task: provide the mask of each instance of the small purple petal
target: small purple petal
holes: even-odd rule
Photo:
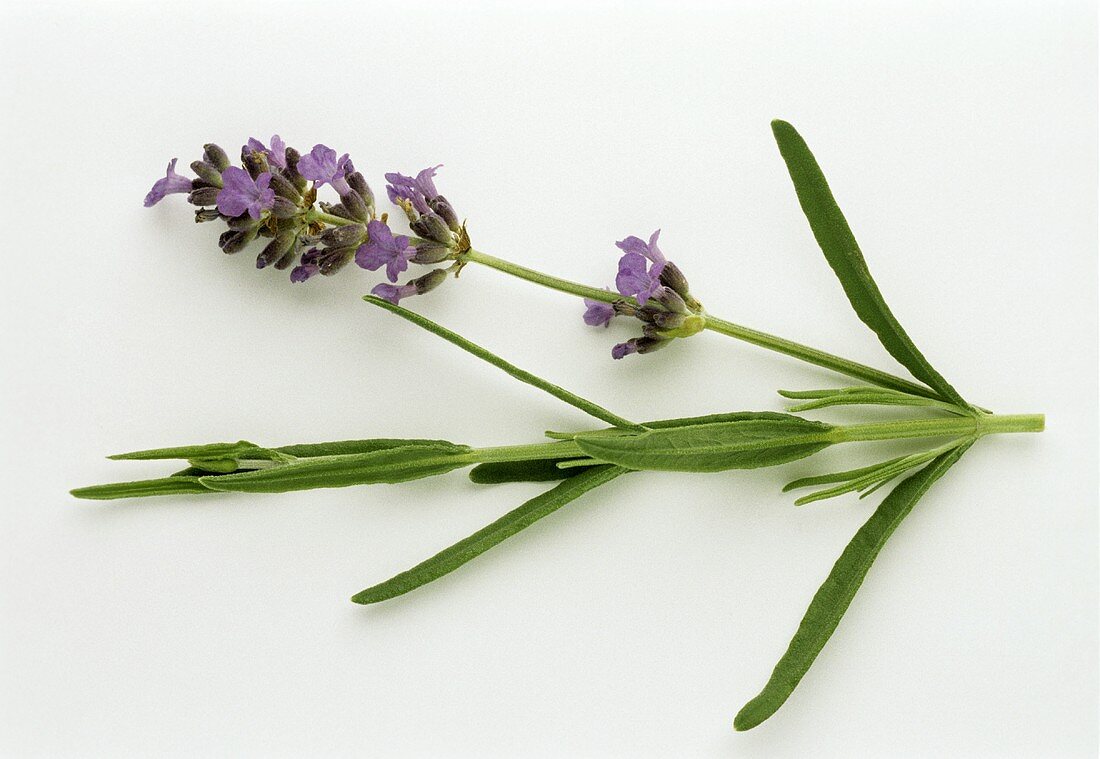
[[[290,275],[291,281],[295,283],[303,282],[319,273],[320,269],[316,264],[303,264],[294,268]]]
[[[407,270],[409,261],[416,253],[416,247],[409,244],[409,237],[400,235],[395,237],[387,226],[380,221],[374,220],[368,224],[369,241],[358,249],[355,256],[356,262],[359,266],[373,271],[385,266],[388,280],[396,282],[399,274]]]
[[[271,173],[262,172],[254,181],[246,170],[231,165],[222,172],[223,187],[217,195],[216,201],[219,212],[227,216],[235,217],[247,213],[254,219],[260,218],[261,212],[273,208],[275,192],[270,188]]]
[[[441,168],[442,164],[424,169],[418,173],[415,182],[416,188],[428,199],[432,199],[440,195],[434,184],[433,178],[436,174],[436,169]]]
[[[415,285],[411,283],[401,286],[399,286],[383,283],[375,286],[371,291],[372,294],[397,306],[402,298],[411,296],[416,294],[417,289]]]
[[[347,172],[354,170],[349,157],[347,153],[337,159],[336,151],[322,144],[316,144],[310,153],[302,156],[298,163],[298,172],[305,179],[314,181],[315,185],[319,187],[324,184],[329,184],[341,195],[347,194],[351,190],[344,178]]]
[[[615,314],[614,308],[611,304],[601,301],[585,298],[584,302],[587,308],[583,316],[584,322],[590,326],[601,326],[608,327]]]
[[[286,161],[286,144],[277,133],[271,137],[271,148],[267,152],[269,163],[273,166],[284,170],[287,166]]]
[[[635,338],[622,343],[616,344],[612,349],[611,353],[613,359],[619,360],[630,354],[637,353],[638,350]]]
[[[144,207],[151,207],[160,201],[169,194],[191,192],[193,181],[174,172],[178,160],[174,157],[168,164],[165,177],[156,182],[144,198]]]
[[[616,246],[627,253],[633,253],[643,256],[656,264],[662,264],[666,262],[664,255],[657,246],[657,240],[660,234],[660,228],[651,235],[648,243],[635,236],[630,236],[616,243]]]

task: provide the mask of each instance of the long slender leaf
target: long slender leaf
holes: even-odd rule
[[[944,400],[969,409],[969,405],[959,394],[930,364],[917,348],[890,310],[870,273],[865,260],[847,222],[836,202],[816,160],[801,136],[789,123],[776,119],[772,124],[773,132],[794,184],[799,201],[825,257],[837,276],[859,318],[874,331],[886,349],[917,378],[934,390]]]
[[[363,590],[351,598],[354,602],[362,604],[376,603],[405,594],[453,571],[467,562],[571,502],[590,490],[606,483],[626,472],[623,468],[612,466],[599,466],[587,469],[534,498],[487,526],[416,566],[384,582]]]
[[[782,706],[806,673],[836,628],[875,559],[888,539],[922,496],[963,454],[972,443],[967,442],[939,456],[925,467],[896,486],[854,536],[815,595],[793,638],[762,691],[745,705],[735,717],[734,728],[740,731],[751,729],[766,720]]]
[[[632,469],[647,469],[673,471],[712,472],[738,468],[753,468],[776,465],[808,456],[830,445],[829,433],[833,428],[829,425],[792,416],[777,414],[772,418],[751,418],[735,421],[652,429],[636,435],[578,434],[574,440],[582,452],[596,459]]]
[[[171,477],[138,481],[98,485],[71,490],[70,494],[77,498],[96,500],[109,500],[153,496],[201,493],[214,492],[202,484],[196,476],[171,476]]]
[[[348,454],[298,459],[289,463],[253,471],[200,478],[200,484],[215,490],[241,492],[283,492],[315,488],[336,487],[378,483],[396,483],[445,473],[471,463],[465,454],[472,450],[466,446],[447,443],[437,446],[416,446],[392,448],[359,454]]]
[[[642,429],[641,425],[632,422],[594,403],[520,368],[452,331],[414,312],[374,296],[368,295],[363,298],[368,303],[383,308],[444,339],[471,354],[502,370],[520,381],[538,388],[570,405],[614,426],[629,429]]]

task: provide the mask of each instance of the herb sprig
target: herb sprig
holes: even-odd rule
[[[435,187],[436,166],[414,176],[387,174],[387,195],[405,213],[414,235],[393,234],[386,214],[377,215],[372,191],[348,157],[319,144],[303,156],[274,136],[268,146],[253,138],[242,150],[242,167],[233,167],[221,147],[207,144],[192,181],[175,173],[175,158],[145,200],[151,206],[171,193],[187,193],[199,221],[226,221],[220,247],[232,254],[260,236],[270,240],[257,258],[257,267],[291,268],[293,282],[334,274],[352,260],[367,270],[384,269],[390,282],[378,285],[363,300],[419,326],[493,366],[608,425],[597,429],[545,432],[548,442],[482,448],[435,439],[370,439],[269,447],[245,441],[153,449],[111,456],[119,460],[182,460],[186,467],[162,478],[73,489],[77,498],[104,500],[178,494],[262,493],[409,481],[468,468],[471,481],[488,485],[522,481],[555,483],[550,488],[473,534],[406,571],[354,594],[354,603],[371,604],[396,598],[449,574],[491,548],[584,495],[628,473],[643,471],[711,472],[779,466],[839,444],[904,439],[928,440],[925,449],[860,468],[795,479],[783,489],[818,488],[794,501],[799,505],[858,492],[862,499],[902,477],[853,537],[821,586],[763,690],[740,710],[733,723],[737,730],[752,729],[775,713],[792,693],[835,630],[880,550],[920,499],[982,436],[1043,430],[1042,414],[997,415],[967,401],[924,357],[888,307],[811,151],[790,123],[774,121],[773,132],[812,231],[857,315],[916,382],[810,347],[714,317],[706,312],[683,273],[659,248],[659,229],[646,240],[631,236],[622,240],[615,292],[557,278],[478,251],[472,246],[466,224]],[[791,404],[786,412],[742,411],[637,423],[519,367],[446,328],[399,305],[401,299],[430,292],[471,263],[586,299],[585,323],[599,327],[620,316],[639,320],[643,334],[613,347],[613,358],[651,352],[708,329],[839,373],[865,384],[836,388],[778,391]],[[798,415],[844,405],[911,407],[921,417],[837,426]],[[394,284],[411,263],[437,267],[400,285]],[[334,205],[317,200],[317,190],[328,183],[341,198]]]

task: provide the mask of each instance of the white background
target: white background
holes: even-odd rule
[[[3,96],[3,501],[0,561],[0,750],[6,756],[751,756],[1091,756],[1097,749],[1096,13],[1090,2],[638,4],[392,4],[376,5],[10,4],[0,17]],[[144,210],[140,200],[173,155],[186,166],[209,140],[229,148],[276,131],[304,151],[317,141],[348,151],[380,191],[382,172],[445,163],[439,179],[482,250],[593,284],[612,283],[619,238],[663,227],[662,243],[712,313],[900,372],[852,313],[811,237],[768,129],[774,116],[793,121],[815,151],[889,301],[927,356],[972,400],[1003,412],[1046,412],[1046,434],[984,440],[924,499],[884,551],[831,642],[785,708],[755,732],[734,734],[731,717],[764,683],[819,583],[875,502],[849,498],[798,509],[778,490],[787,479],[882,458],[899,448],[867,443],[774,470],[710,475],[642,474],[611,483],[436,584],[379,607],[355,607],[348,596],[430,555],[536,494],[536,485],[474,486],[461,473],[403,485],[265,496],[185,497],[103,504],[71,500],[69,487],[160,474],[166,467],[103,460],[119,450],[244,438],[274,444],[373,436],[442,437],[477,445],[535,442],[545,428],[588,428],[586,417],[358,299],[378,278],[353,266],[336,278],[291,287],[284,274],[253,269],[254,249],[230,258],[217,251],[215,225],[195,225],[181,196]],[[515,361],[635,419],[782,406],[774,389],[833,386],[835,375],[708,333],[651,356],[612,362],[607,352],[633,328],[586,329],[575,299],[469,266],[459,281],[409,305]]]

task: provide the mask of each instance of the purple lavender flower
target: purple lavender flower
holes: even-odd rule
[[[418,180],[428,172],[432,172],[426,179],[434,191],[434,184],[431,179],[434,174],[434,169],[425,169],[419,173],[417,179],[395,172],[385,174],[385,178],[388,183],[387,188],[387,194],[391,202],[400,205],[402,200],[410,202],[419,214],[425,214],[431,211],[421,184]]]
[[[321,144],[316,144],[309,154],[303,156],[298,160],[297,169],[300,175],[305,179],[314,181],[317,187],[328,183],[342,196],[348,194],[351,189],[345,178],[346,174],[355,171],[348,154],[344,154],[338,158],[335,150]]]
[[[402,235],[394,236],[388,226],[379,221],[375,220],[368,223],[369,241],[360,247],[355,255],[356,262],[360,267],[374,271],[385,265],[387,277],[391,282],[396,282],[399,274],[407,269],[409,261],[417,252],[416,247],[411,245],[408,237]]]
[[[625,296],[636,296],[639,303],[644,305],[649,298],[659,295],[661,291],[661,273],[669,263],[657,245],[660,229],[651,235],[648,243],[635,236],[630,236],[615,244],[625,253],[619,260],[619,269],[616,279],[616,285],[620,293]],[[653,264],[647,269],[647,260]]]
[[[176,173],[175,168],[178,159],[174,158],[168,163],[165,177],[155,182],[152,188],[144,198],[144,207],[151,207],[160,201],[169,194],[180,193],[189,193],[192,188],[192,180]]]
[[[665,263],[655,263],[647,269],[647,259],[637,252],[627,252],[619,259],[619,268],[616,278],[616,287],[623,296],[636,296],[639,304],[643,305],[652,297],[659,295],[662,289],[660,281],[660,272],[664,267]]]
[[[601,301],[585,298],[584,303],[587,308],[583,316],[584,322],[590,326],[601,326],[608,327],[611,320],[615,315],[614,307],[609,303]]]
[[[628,355],[633,354],[638,352],[637,338],[633,338],[625,342],[617,344],[612,348],[611,354],[613,359],[618,360],[623,358]]]
[[[648,243],[635,236],[629,236],[623,240],[616,243],[616,246],[626,253],[634,253],[643,256],[654,263],[663,266],[668,262],[657,245],[657,241],[662,230],[658,229],[651,235]]]
[[[290,278],[291,282],[296,283],[304,282],[320,272],[320,268],[315,264],[300,264],[291,271]]]
[[[222,172],[223,187],[217,195],[216,201],[219,212],[230,217],[239,216],[246,212],[254,219],[260,218],[261,212],[273,208],[275,197],[274,190],[270,188],[271,174],[263,171],[254,181],[246,170],[231,165]]]
[[[255,138],[250,138],[244,149],[247,151],[258,152],[265,154],[270,165],[283,169],[287,168],[286,157],[286,143],[276,134],[271,137],[271,148],[269,149],[261,142]]]
[[[415,283],[411,282],[401,286],[384,283],[376,285],[371,291],[372,294],[393,304],[398,305],[400,300],[405,297],[409,297],[417,294],[418,289]]]

